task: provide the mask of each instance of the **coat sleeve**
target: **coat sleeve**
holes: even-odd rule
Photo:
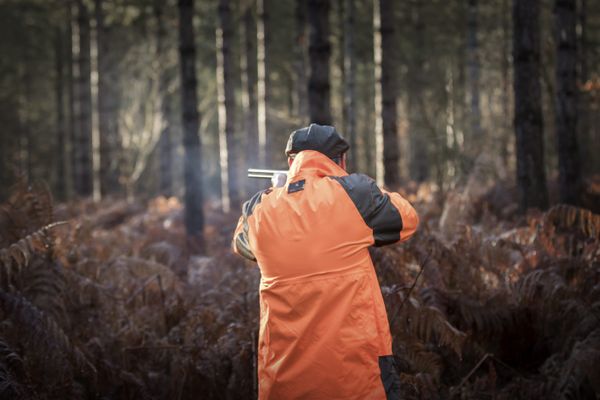
[[[383,195],[387,195],[390,199],[392,206],[395,207],[401,217],[402,225],[400,232],[400,241],[404,241],[410,238],[417,230],[419,222],[419,218],[417,213],[413,206],[404,198],[399,193],[393,192],[389,192],[384,189],[380,189]]]
[[[398,193],[387,191],[378,187],[373,179],[363,174],[353,174],[335,178],[342,186],[357,208],[366,224],[373,230],[374,246],[381,246],[406,240],[414,234],[418,226],[419,220],[417,213],[410,203]]]
[[[235,253],[244,257],[252,261],[257,261],[251,249],[249,239],[249,232],[248,217],[249,219],[260,202],[264,194],[268,193],[268,190],[264,190],[257,193],[249,200],[244,203],[242,207],[242,214],[239,219],[234,234],[232,242],[232,249]]]

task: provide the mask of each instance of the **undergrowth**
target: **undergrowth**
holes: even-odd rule
[[[20,185],[0,210],[0,399],[251,399],[256,397],[256,352],[258,329],[258,268],[230,253],[229,244],[236,217],[208,209],[207,246],[211,253],[204,257],[187,255],[181,205],[174,199],[155,198],[146,207],[114,200],[97,204],[87,201],[55,207],[47,188]],[[421,202],[422,196],[414,197],[423,219],[419,233],[410,242],[371,250],[386,301],[404,399],[596,399],[600,391],[600,216],[564,204],[519,218],[509,203],[501,210],[488,193],[473,200],[452,196]],[[461,215],[458,220],[443,215]]]

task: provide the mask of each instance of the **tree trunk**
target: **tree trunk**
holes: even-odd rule
[[[355,25],[355,7],[354,0],[344,0],[343,36],[344,60],[343,59],[344,83],[344,97],[343,102],[344,108],[343,112],[344,118],[344,128],[343,133],[348,139],[350,146],[350,150],[348,160],[348,166],[350,171],[357,171],[358,150],[356,144],[356,82],[356,63],[354,33]]]
[[[68,142],[66,154],[68,170],[67,189],[69,199],[75,191],[76,172],[75,163],[75,149],[77,126],[76,95],[76,68],[75,61],[78,57],[78,52],[76,52],[74,47],[75,39],[74,27],[76,27],[76,23],[73,13],[73,4],[69,2],[66,4],[67,18],[68,22],[67,27],[67,89],[68,131]]]
[[[198,246],[197,251],[203,250],[203,233],[204,225],[202,184],[201,141],[198,133],[199,121],[196,72],[195,65],[195,48],[193,22],[194,9],[192,0],[178,0],[179,18],[179,43],[182,103],[182,116],[184,156],[184,173],[185,195],[184,203],[185,211],[184,219],[187,232],[193,247]]]
[[[399,183],[399,152],[396,121],[397,117],[396,106],[396,97],[395,66],[393,55],[395,44],[393,0],[374,0],[374,45],[375,79],[376,151],[376,172],[378,184],[384,184],[389,187],[396,187]]]
[[[269,121],[268,120],[267,109],[269,97],[269,66],[268,53],[269,37],[268,4],[268,0],[257,0],[257,12],[258,16],[257,25],[257,95],[258,101],[257,108],[258,130],[258,161],[261,167],[268,167],[271,159],[270,154],[270,144],[268,138]]]
[[[525,211],[528,207],[546,208],[548,204],[546,181],[544,166],[543,122],[542,115],[540,77],[540,34],[539,19],[540,7],[539,0],[513,0],[513,48],[514,78],[513,82],[515,103],[515,126],[517,161],[517,178],[521,210]]]
[[[478,27],[478,0],[469,0],[468,4],[467,15],[467,76],[469,88],[470,112],[469,120],[470,124],[469,147],[471,148],[470,157],[476,154],[481,150],[480,147],[483,143],[481,122],[480,99],[480,91],[479,84],[480,72],[479,49],[477,37]]]
[[[92,104],[91,81],[91,64],[90,45],[91,47],[89,13],[83,1],[84,0],[78,0],[78,13],[77,18],[79,42],[77,86],[78,104],[78,125],[76,129],[76,139],[74,143],[75,163],[75,185],[76,193],[80,196],[90,196],[93,192],[92,137]]]
[[[417,182],[423,182],[429,178],[429,166],[430,162],[428,154],[427,143],[427,131],[425,118],[421,104],[424,102],[425,90],[425,64],[423,50],[425,47],[425,26],[422,16],[422,3],[418,1],[411,3],[411,10],[413,34],[412,42],[414,43],[414,56],[409,62],[407,89],[408,89],[408,109],[410,136],[410,177]]]
[[[502,86],[502,94],[501,98],[502,110],[501,120],[502,128],[498,145],[504,165],[508,166],[509,162],[510,154],[509,150],[511,134],[510,117],[509,119],[510,111],[510,79],[509,75],[510,71],[510,27],[509,0],[503,0],[502,7],[502,59],[501,64]]]
[[[113,75],[111,72],[111,64],[108,58],[109,48],[109,39],[107,36],[107,29],[104,21],[103,0],[95,0],[95,10],[97,50],[98,88],[97,98],[98,102],[98,117],[100,164],[100,189],[103,196],[114,192],[119,188],[118,150],[118,119],[114,109],[115,97],[113,93],[115,84]]]
[[[249,6],[244,12],[242,25],[243,29],[242,35],[243,41],[241,46],[242,52],[241,64],[242,86],[242,102],[244,110],[245,152],[246,167],[255,167],[258,162],[258,133],[256,87],[256,49],[254,41],[255,35],[255,29],[252,8]],[[253,193],[258,190],[258,185],[255,179],[246,179],[246,192]]]
[[[173,195],[172,147],[172,142],[170,126],[171,103],[168,93],[169,80],[166,68],[166,61],[168,56],[166,43],[167,35],[164,18],[164,9],[166,0],[155,0],[154,7],[154,12],[157,25],[157,42],[156,47],[159,70],[159,91],[158,95],[160,104],[161,120],[161,130],[159,143],[160,193],[164,196],[169,197]]]
[[[222,207],[224,212],[229,212],[231,205],[238,206],[239,199],[238,167],[237,161],[239,157],[235,146],[235,109],[233,65],[232,43],[233,29],[229,0],[220,0],[218,7],[219,22],[216,34],[217,46],[217,71],[219,136],[221,179],[221,189]]]
[[[555,121],[559,162],[559,182],[561,202],[573,205],[577,205],[581,188],[581,175],[577,142],[577,58],[576,45],[577,41],[576,34],[576,0],[555,0],[555,42],[557,47],[556,60],[556,78]]]
[[[307,56],[307,23],[306,19],[307,5],[306,0],[295,0],[295,17],[296,39],[294,68],[295,72],[295,88],[297,111],[297,115],[303,123],[309,118],[308,107],[308,95],[307,91],[308,87],[306,72]]]
[[[55,33],[55,59],[56,77],[55,81],[56,99],[55,98],[57,118],[56,123],[57,135],[56,150],[55,154],[57,155],[55,160],[56,166],[56,175],[57,181],[56,188],[57,198],[62,201],[66,200],[67,191],[66,186],[67,182],[66,167],[67,158],[66,155],[67,132],[65,124],[64,99],[64,67],[63,63],[64,51],[64,34],[61,28],[56,28]]]
[[[310,71],[308,87],[308,93],[310,122],[325,125],[332,125],[332,120],[330,106],[330,91],[329,68],[329,61],[331,50],[329,39],[329,16],[330,4],[328,0],[308,0],[309,40],[309,49]]]
[[[599,139],[594,139],[590,115],[590,105],[593,101],[588,92],[582,90],[578,90],[578,125],[579,137],[581,145],[582,167],[582,171],[596,171],[594,163],[599,163],[600,158],[596,157],[593,144]],[[587,0],[579,0],[578,18],[579,28],[578,49],[577,53],[579,66],[578,81],[582,86],[590,79],[589,70],[589,53],[588,33],[587,14],[589,13]]]

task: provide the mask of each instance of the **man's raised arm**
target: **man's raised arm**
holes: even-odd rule
[[[363,174],[353,174],[334,178],[340,183],[354,203],[367,225],[373,230],[374,246],[381,246],[406,240],[414,234],[419,224],[419,217],[411,204],[398,193],[387,191],[378,187],[373,179]]]

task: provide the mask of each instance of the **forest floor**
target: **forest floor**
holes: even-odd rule
[[[118,399],[251,399],[256,397],[256,345],[258,329],[258,267],[231,253],[230,242],[238,215],[223,213],[207,205],[207,256],[192,256],[186,253],[182,206],[177,199],[154,198],[144,204],[113,200],[54,205],[44,187],[20,188],[0,208],[0,307],[3,317],[0,326],[0,398],[28,399],[87,398]],[[596,399],[600,393],[600,216],[584,209],[558,205],[545,212],[518,215],[514,194],[501,184],[482,185],[475,176],[461,188],[441,195],[425,184],[405,194],[421,214],[421,229],[410,242],[371,250],[388,312],[405,399]],[[600,194],[600,184],[589,181],[589,191]],[[64,219],[65,224],[48,225]]]

